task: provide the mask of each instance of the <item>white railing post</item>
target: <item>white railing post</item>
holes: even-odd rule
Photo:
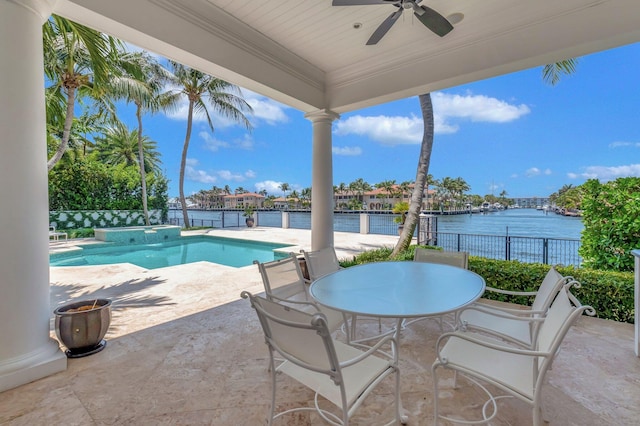
[[[289,227],[289,212],[285,211],[282,211],[282,229],[288,229]]]
[[[360,213],[360,234],[369,234],[369,230],[370,216],[368,213]]]
[[[640,321],[639,317],[640,307],[640,250],[633,250],[632,253],[635,258],[634,277],[634,296],[635,316],[634,322],[635,326],[634,335],[634,349],[636,356],[640,357]]]

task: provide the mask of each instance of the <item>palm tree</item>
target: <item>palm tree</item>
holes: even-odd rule
[[[427,209],[431,211],[431,198],[429,195],[429,187],[432,185],[438,185],[439,182],[432,175],[428,173],[426,177],[425,188],[425,194],[427,198]]]
[[[214,128],[207,106],[208,105],[216,112],[244,125],[246,129],[251,129],[251,124],[243,112],[252,112],[252,108],[243,98],[240,90],[237,86],[171,60],[169,64],[173,72],[169,82],[178,87],[175,91],[168,92],[169,101],[166,105],[176,105],[180,99],[186,98],[188,102],[187,128],[182,152],[179,182],[179,190],[184,222],[188,229],[189,224],[184,192],[184,181],[188,149],[191,135],[194,112],[203,113],[212,132]]]
[[[396,182],[395,180],[386,180],[374,185],[378,188],[382,189],[386,191],[387,197],[384,204],[386,206],[390,206],[391,204],[390,199],[393,193]]]
[[[76,104],[85,97],[92,96],[103,113],[113,113],[113,107],[108,97],[103,95],[109,78],[117,74],[117,53],[122,50],[120,41],[104,34],[56,15],[52,15],[43,26],[44,66],[45,76],[51,84],[48,90],[47,102],[57,103],[58,106],[48,105],[47,112],[56,116],[47,116],[49,122],[62,123],[62,134],[59,145],[52,157],[48,160],[47,167],[49,171],[59,162],[68,147]]]
[[[96,138],[96,145],[94,149],[98,159],[105,163],[114,165],[123,163],[128,166],[136,166],[143,169],[147,172],[151,172],[159,174],[161,170],[160,154],[157,150],[157,143],[146,136],[140,137],[136,129],[130,131],[123,123],[119,122],[106,130],[102,136]],[[139,157],[137,153],[138,145],[140,140],[142,141],[144,165],[139,164]]]
[[[371,190],[371,186],[369,183],[365,182],[363,178],[359,178],[349,184],[349,190],[356,194],[359,202],[359,206],[358,210],[361,210],[364,203],[364,192]]]
[[[111,80],[111,90],[115,97],[123,98],[128,102],[133,102],[136,107],[136,116],[138,124],[138,164],[145,164],[143,141],[143,131],[142,116],[143,112],[157,113],[164,105],[166,98],[161,95],[163,83],[168,77],[168,72],[155,59],[145,52],[137,52],[124,55],[120,64],[124,71],[122,77]],[[147,196],[146,173],[145,167],[140,167],[143,211],[146,225],[150,225],[148,210]]]
[[[300,193],[300,198],[302,205],[302,207],[307,208],[309,208],[311,205],[312,189],[309,187],[305,187],[307,188],[302,189]]]
[[[426,175],[428,171],[433,144],[434,129],[433,124],[433,110],[430,93],[419,95],[421,110],[423,116],[424,130],[416,176],[416,180],[411,199],[410,207],[403,231],[391,255],[395,256],[405,249],[409,247],[417,223],[420,210],[417,200],[422,197],[422,193],[426,180]],[[557,83],[562,74],[572,74],[575,70],[578,61],[574,58],[547,65],[543,69],[543,78],[553,85]]]
[[[419,96],[420,105],[424,124],[424,129],[414,186],[411,195],[409,210],[399,239],[391,254],[392,258],[408,248],[411,242],[419,218],[424,190],[426,184],[428,171],[433,144],[434,130],[434,125],[433,108],[430,94],[428,93]]]
[[[575,73],[577,66],[578,61],[577,58],[570,58],[565,60],[550,64],[545,65],[542,72],[543,76],[543,80],[550,85],[554,86],[559,82],[562,75],[569,75]]]
[[[286,198],[286,190],[287,192],[290,188],[289,184],[287,183],[281,183],[279,186],[279,190],[280,188],[283,192],[283,198],[287,199]]]

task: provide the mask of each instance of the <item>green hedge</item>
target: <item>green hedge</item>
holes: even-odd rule
[[[596,317],[622,322],[634,323],[634,274],[630,272],[624,272],[602,271],[584,268],[566,267],[561,266],[556,268],[563,276],[571,276],[581,283],[581,288],[572,288],[572,292],[583,304],[592,306],[596,311]],[[487,285],[505,290],[536,291],[549,268],[548,265],[489,259],[471,256],[469,262],[469,269],[483,277]],[[515,297],[489,293],[484,296],[491,299],[528,305],[532,303],[532,299],[523,297]]]
[[[596,311],[596,317],[621,322],[634,323],[634,274],[630,272],[616,272],[561,266],[556,269],[563,275],[572,277],[581,283],[581,288],[572,288],[572,292],[583,304],[592,306]],[[469,269],[483,277],[488,286],[506,290],[523,291],[536,291],[549,269],[549,265],[490,259],[472,256],[469,259]],[[384,248],[365,252],[350,259],[341,259],[341,266],[347,267],[365,263],[390,260],[391,248]],[[483,296],[490,299],[526,305],[532,304],[532,298],[526,297],[516,297],[498,294],[487,293]],[[399,257],[392,260],[412,260],[415,246],[411,246],[406,252],[401,253]]]

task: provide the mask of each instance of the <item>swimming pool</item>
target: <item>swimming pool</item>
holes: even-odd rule
[[[114,244],[110,243],[100,244],[83,245],[78,249],[67,252],[50,254],[50,266],[74,266],[101,265],[121,263],[131,263],[147,269],[154,269],[202,261],[206,261],[233,267],[241,267],[251,265],[254,260],[265,262],[286,257],[287,253],[277,252],[276,249],[290,246],[290,244],[271,243],[211,236],[188,236],[161,243],[147,244]]]

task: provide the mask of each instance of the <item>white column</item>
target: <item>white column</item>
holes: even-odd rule
[[[0,199],[2,203],[0,214],[0,345],[0,392],[66,369],[66,358],[57,341],[49,337],[52,311],[50,302],[48,251],[48,216],[47,159],[45,122],[42,26],[51,13],[53,2],[45,0],[0,0],[0,135]]]
[[[638,312],[640,312],[640,250],[631,250],[634,257],[634,305],[635,311],[634,328],[634,349],[636,356],[640,357],[640,320]]]
[[[320,110],[304,116],[312,122],[313,130],[312,171],[312,198],[311,221],[311,241],[312,251],[333,246],[333,183],[332,160],[332,122],[340,117],[337,113],[327,110]]]

